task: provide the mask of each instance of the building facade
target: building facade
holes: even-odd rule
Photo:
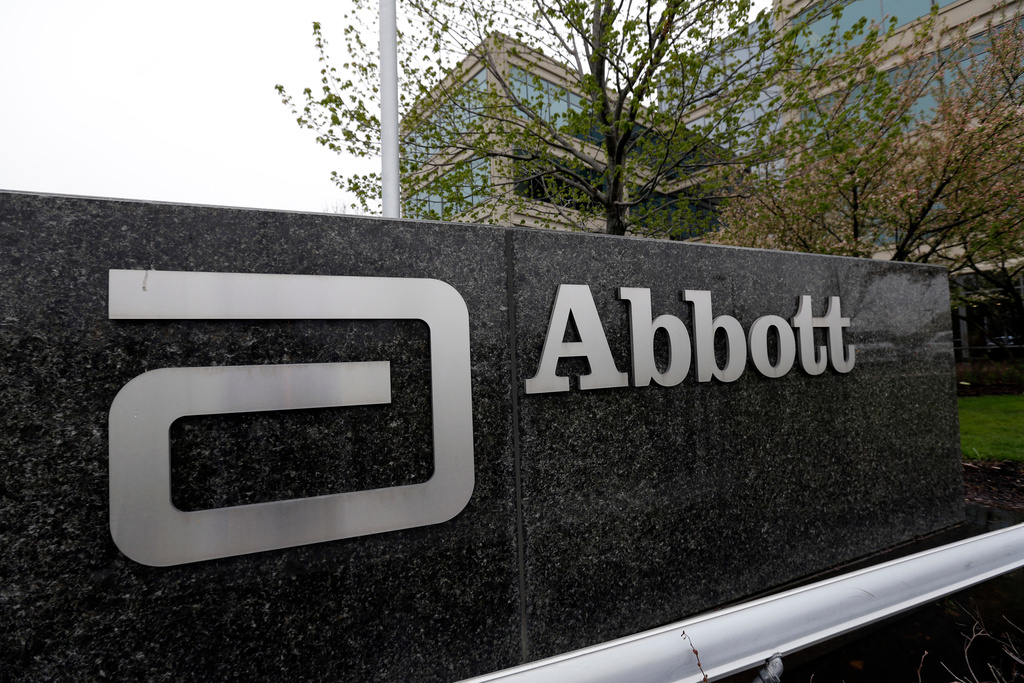
[[[595,232],[606,231],[602,209],[585,187],[606,188],[605,136],[592,121],[591,108],[578,75],[564,65],[507,36],[492,34],[451,71],[447,79],[403,123],[403,153],[408,165],[403,181],[403,215],[407,218],[462,221]],[[694,195],[699,165],[688,158],[674,173],[663,174],[650,187],[642,187],[643,199],[630,208],[633,233],[685,239],[696,237],[715,225],[714,204]],[[643,186],[646,170],[633,171]],[[504,132],[492,133],[496,120]],[[690,146],[695,150],[706,145],[700,141]],[[666,231],[665,224],[678,226]],[[662,172],[651,167],[650,174]]]

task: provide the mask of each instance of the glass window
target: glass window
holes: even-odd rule
[[[928,14],[932,7],[932,0],[852,0],[846,3],[837,22],[830,13],[812,23],[809,28],[811,33],[810,46],[816,46],[828,34],[834,24],[837,24],[837,36],[841,38],[847,32],[862,18],[866,18],[869,24],[873,22],[879,23],[887,17],[897,17],[897,25],[901,26]],[[941,8],[954,0],[937,0],[936,4]],[[856,45],[862,42],[862,36],[852,40],[851,45]],[[803,17],[815,11],[815,7],[801,13]]]
[[[413,131],[407,134],[403,140],[402,151],[405,156],[417,162],[423,162],[440,154],[444,135],[453,132],[464,131],[472,125],[480,114],[480,104],[476,101],[478,94],[487,92],[487,69],[481,69],[468,79],[452,100],[444,100],[434,112]]]
[[[403,206],[403,213],[405,217],[414,219],[451,220],[469,208],[485,201],[488,196],[486,190],[490,182],[490,161],[484,158],[474,158],[465,163],[456,165],[444,175],[456,177],[459,182],[442,193],[438,190],[434,192],[422,191],[408,197]],[[435,188],[443,183],[438,182]]]
[[[563,119],[571,111],[583,111],[583,101],[581,97],[564,89],[545,79],[529,73],[520,67],[512,66],[509,73],[510,89],[515,97],[532,108],[543,119],[552,122],[559,118]]]

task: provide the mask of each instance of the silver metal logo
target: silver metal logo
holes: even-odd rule
[[[389,403],[391,399],[390,363],[380,362],[172,368],[149,371],[128,382],[115,397],[110,410],[110,526],[114,541],[124,554],[143,565],[166,566],[359,536],[444,522],[463,511],[474,490],[474,470],[468,310],[460,294],[447,283],[429,279],[111,270],[109,276],[109,318],[114,319],[364,319],[413,319],[425,321],[430,330],[434,469],[431,479],[420,484],[190,512],[178,510],[171,501],[169,425],[184,416]]]

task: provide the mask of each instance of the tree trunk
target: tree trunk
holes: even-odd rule
[[[627,227],[627,222],[624,215],[624,208],[614,203],[610,203],[606,205],[606,222],[605,233],[615,235],[625,235]]]

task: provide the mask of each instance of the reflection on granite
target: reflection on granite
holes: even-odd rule
[[[936,268],[531,230],[0,193],[0,536],[4,549],[0,565],[0,680],[111,679],[184,680],[457,680],[647,629],[777,586],[957,522],[963,517],[948,302],[944,272]],[[120,555],[107,530],[107,410],[120,387],[144,371],[164,367],[390,360],[394,402],[378,406],[180,419],[172,428],[172,500],[180,509],[193,510],[422,482],[432,475],[428,331],[409,321],[108,321],[106,272],[113,268],[436,278],[454,285],[469,306],[476,475],[475,495],[460,516],[440,525],[168,568],[144,567]],[[734,315],[746,329],[760,315],[794,316],[798,295],[811,295],[820,316],[829,296],[840,296],[858,361],[850,375],[791,373],[769,380],[749,368],[735,384],[697,383],[692,373],[678,386],[607,389],[526,395],[523,382],[534,374],[558,284],[589,284],[619,371],[630,371],[628,305],[616,297],[617,287],[650,287],[654,316],[669,312],[692,324],[680,290],[710,290],[715,314]],[[562,373],[587,372],[584,360],[560,362]],[[659,335],[655,351],[663,368],[669,351]]]

